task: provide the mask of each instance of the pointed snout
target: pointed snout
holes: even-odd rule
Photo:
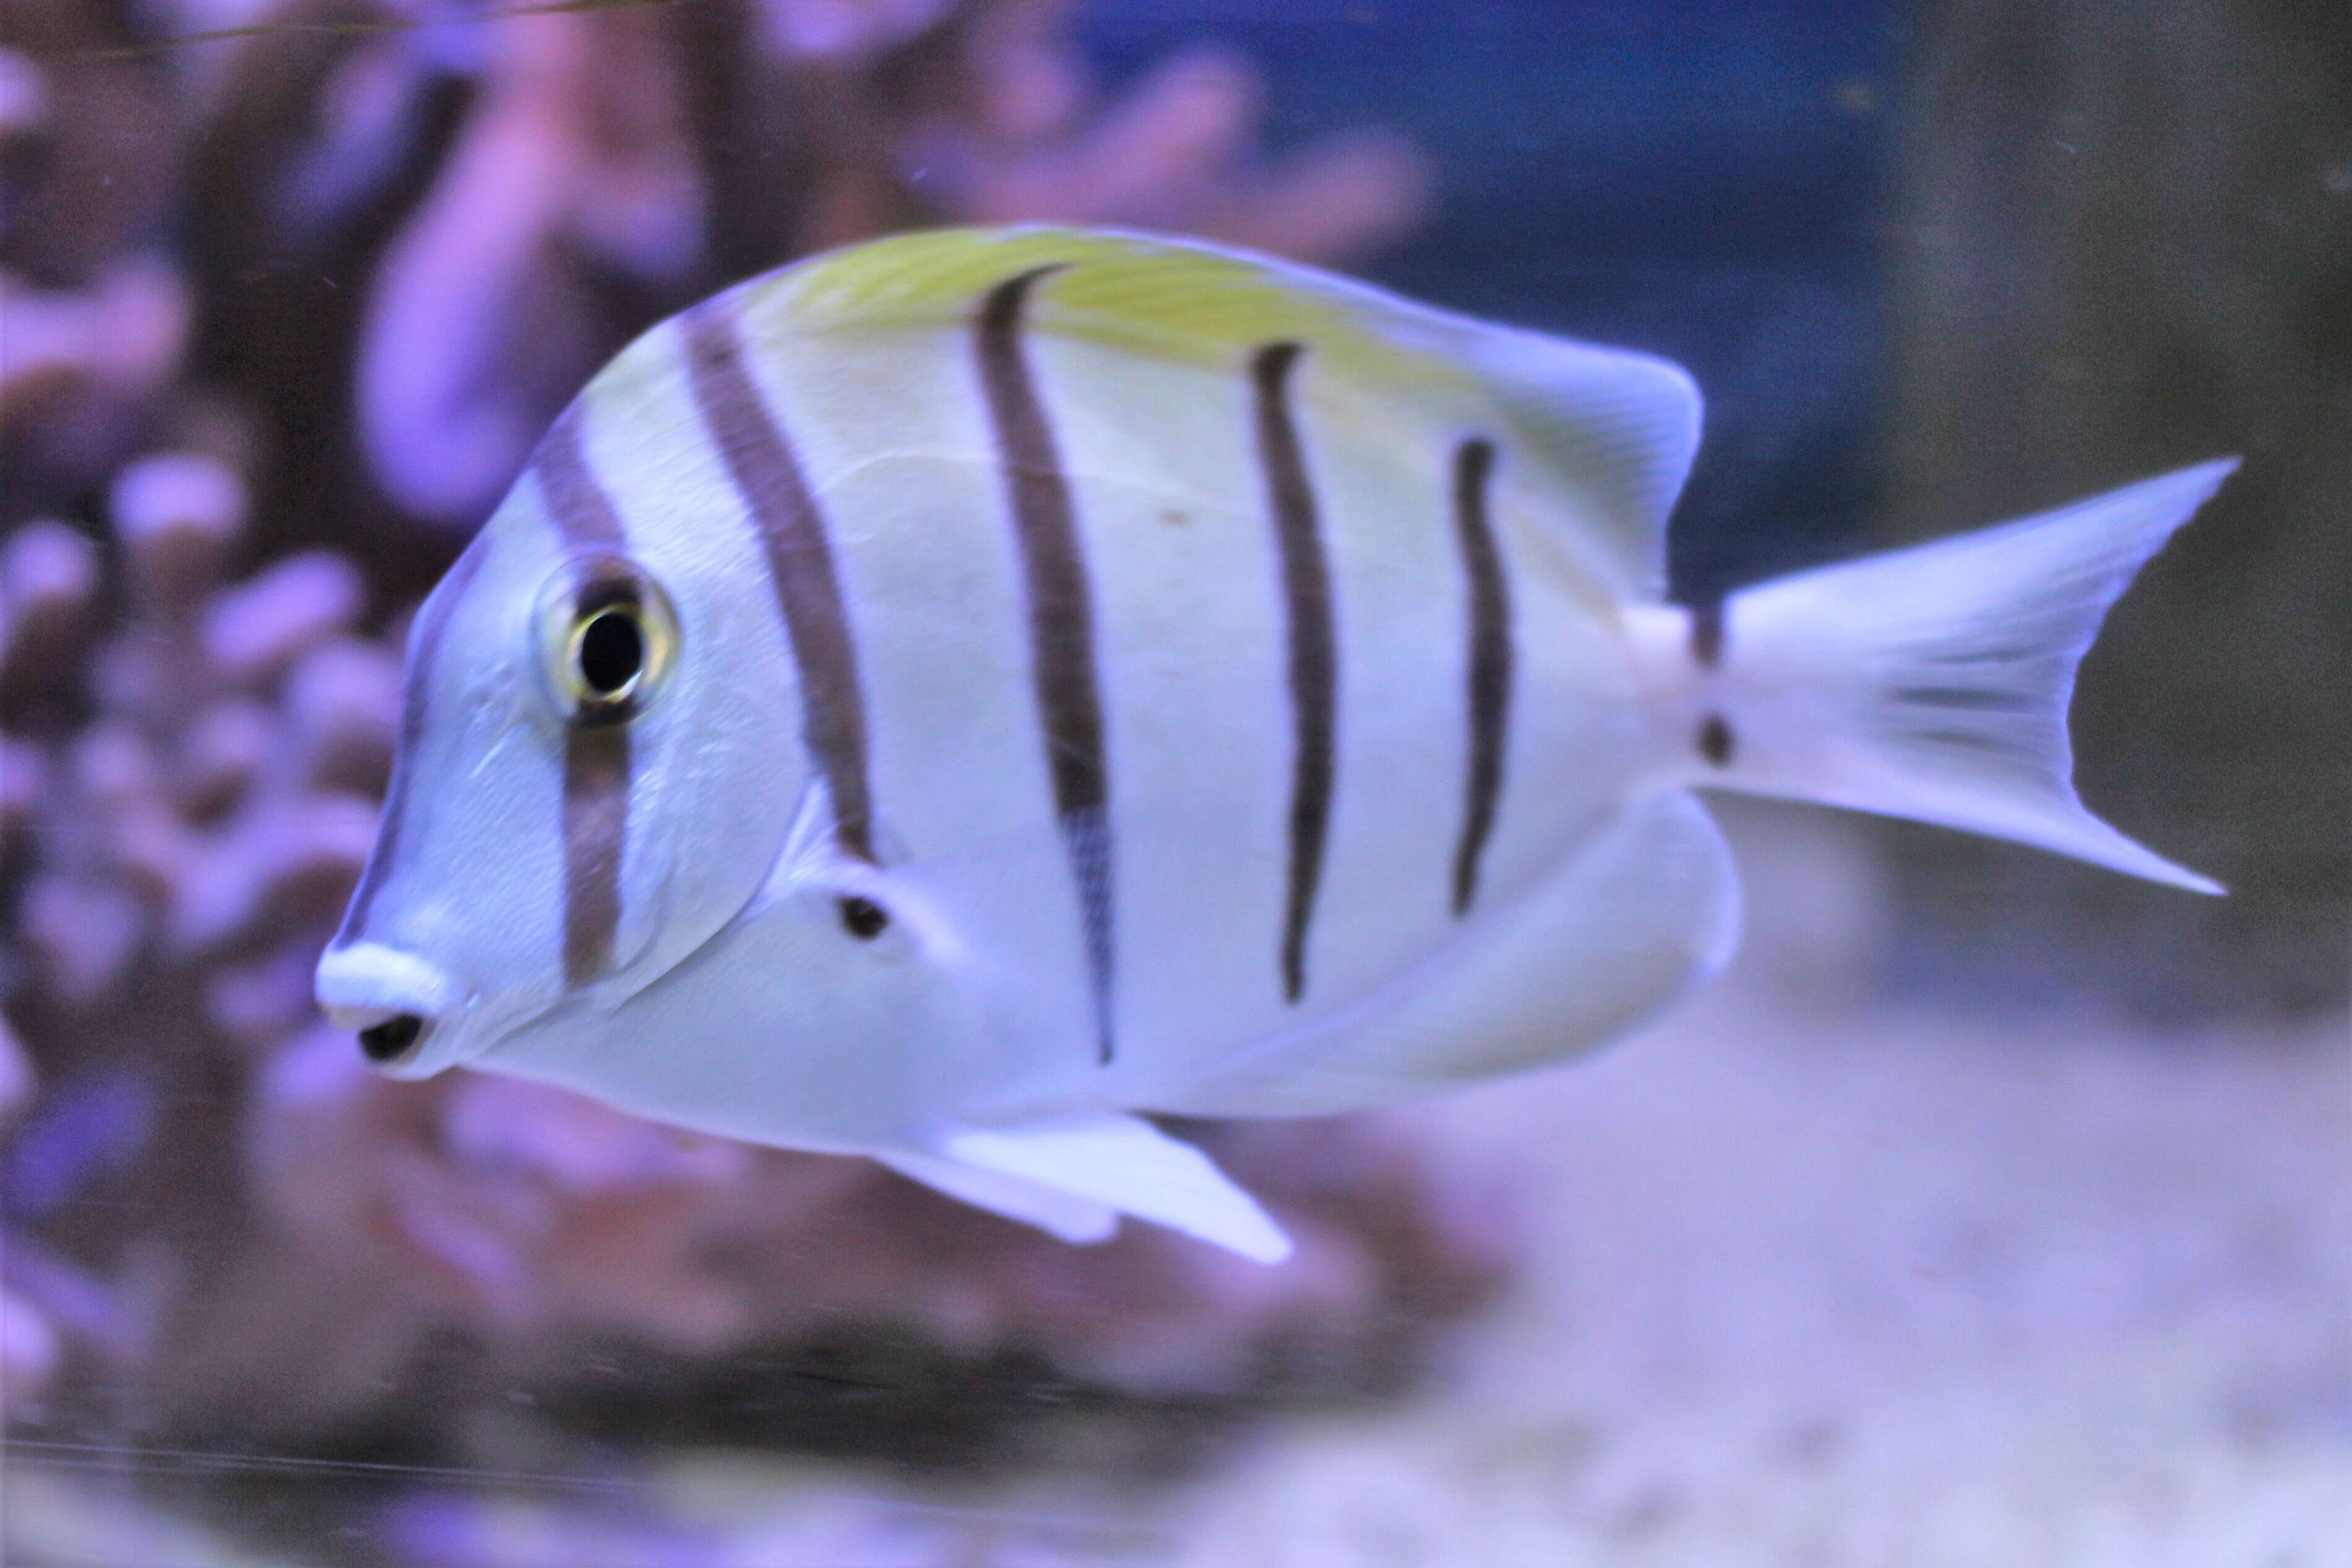
[[[316,975],[316,995],[324,1013],[336,1027],[354,1030],[362,1052],[372,1064],[394,1076],[423,1076],[429,1070],[420,1061],[428,1040],[457,1005],[457,988],[446,974],[425,959],[377,943],[364,941],[331,949],[321,957]]]

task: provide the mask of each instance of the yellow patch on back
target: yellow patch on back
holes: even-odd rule
[[[758,331],[777,336],[949,326],[971,319],[987,292],[1012,277],[1040,267],[1063,269],[1036,287],[1027,320],[1031,331],[1080,339],[1166,361],[1206,366],[1237,363],[1239,355],[1270,341],[1295,340],[1309,344],[1334,369],[1373,384],[1409,383],[1426,391],[1435,380],[1468,392],[1475,378],[1407,344],[1389,340],[1381,329],[1425,312],[1370,290],[1274,261],[1129,235],[1043,227],[931,230],[887,239],[814,259],[749,286],[742,305]]]

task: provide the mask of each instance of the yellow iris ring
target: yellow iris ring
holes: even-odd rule
[[[574,561],[551,580],[541,601],[541,637],[548,685],[560,707],[575,722],[611,722],[634,716],[657,691],[675,659],[678,638],[675,611],[658,582],[625,557],[599,555]],[[627,617],[636,633],[640,654],[635,673],[612,689],[601,689],[588,679],[583,662],[588,638],[599,622],[614,616]]]

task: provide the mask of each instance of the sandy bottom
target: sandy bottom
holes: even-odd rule
[[[2016,1031],[1895,1016],[1792,1019],[1732,988],[1648,1043],[1573,1074],[1447,1106],[1450,1128],[1531,1161],[1538,1268],[1421,1398],[1380,1417],[1281,1427],[1201,1499],[1185,1560],[1201,1563],[1801,1564],[1811,1568],[2115,1564],[2118,1568],[2322,1568],[2352,1563],[2352,1112],[2341,1041],[2180,1040],[2159,1051],[2083,1023]]]

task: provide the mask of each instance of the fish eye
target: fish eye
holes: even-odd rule
[[[674,654],[677,636],[675,616],[658,584],[631,562],[617,557],[595,557],[575,565],[552,585],[542,616],[552,686],[574,723],[596,725],[625,721],[642,710]]]
[[[639,612],[635,605],[614,605],[593,612],[576,622],[572,638],[571,663],[577,685],[596,700],[609,702],[625,698],[644,675],[646,647],[646,629]]]

